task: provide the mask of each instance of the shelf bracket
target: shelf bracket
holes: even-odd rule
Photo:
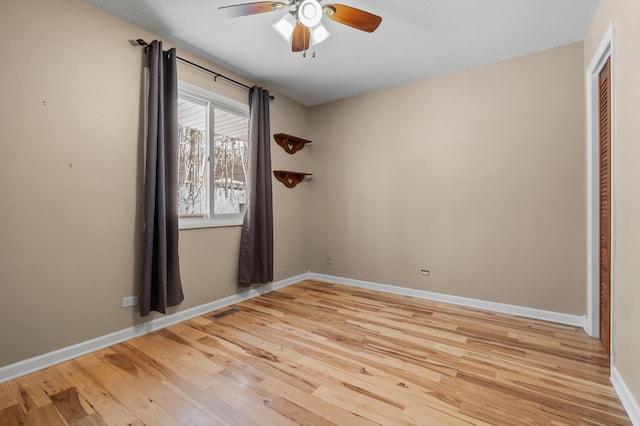
[[[296,172],[292,171],[280,170],[274,170],[273,173],[277,180],[284,184],[288,188],[292,188],[294,187],[304,180],[306,176],[310,176],[313,174],[308,173]]]
[[[282,133],[274,134],[274,138],[277,144],[281,146],[287,153],[292,154],[302,149],[306,144],[310,144],[311,141],[300,138]]]

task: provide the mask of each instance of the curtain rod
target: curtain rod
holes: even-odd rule
[[[237,85],[245,88],[250,91],[251,87],[245,84],[226,76],[222,74],[207,68],[188,60],[176,55],[176,59],[180,61],[190,65],[203,71],[214,75],[214,82],[217,78],[221,78]],[[138,39],[136,40],[128,40],[132,45],[142,47],[147,47],[151,45],[142,39]],[[272,101],[276,98],[272,95],[268,96]]]

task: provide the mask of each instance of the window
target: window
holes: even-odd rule
[[[193,86],[180,82],[178,96],[179,156],[179,212],[181,229],[241,225],[244,213],[246,194],[246,181],[248,162],[248,106]]]

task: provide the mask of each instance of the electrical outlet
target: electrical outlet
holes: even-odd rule
[[[128,297],[124,297],[122,300],[122,308],[136,306],[138,303],[138,296],[130,296]]]
[[[284,256],[283,259],[283,267],[284,269],[288,269],[288,265],[289,261],[288,256]]]
[[[327,264],[329,265],[333,264],[333,256],[331,255],[327,255]]]
[[[430,275],[430,271],[426,269],[421,269],[421,274],[425,276],[429,276]]]

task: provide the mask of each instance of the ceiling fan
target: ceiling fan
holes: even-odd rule
[[[286,40],[291,43],[292,52],[298,52],[302,51],[304,56],[309,48],[327,39],[331,35],[321,22],[322,16],[324,15],[336,22],[370,33],[376,30],[382,21],[381,17],[356,8],[340,4],[320,4],[322,0],[289,0],[288,3],[277,1],[264,1],[223,6],[218,9],[228,17],[236,17],[281,10],[289,7],[289,11],[272,27]]]

